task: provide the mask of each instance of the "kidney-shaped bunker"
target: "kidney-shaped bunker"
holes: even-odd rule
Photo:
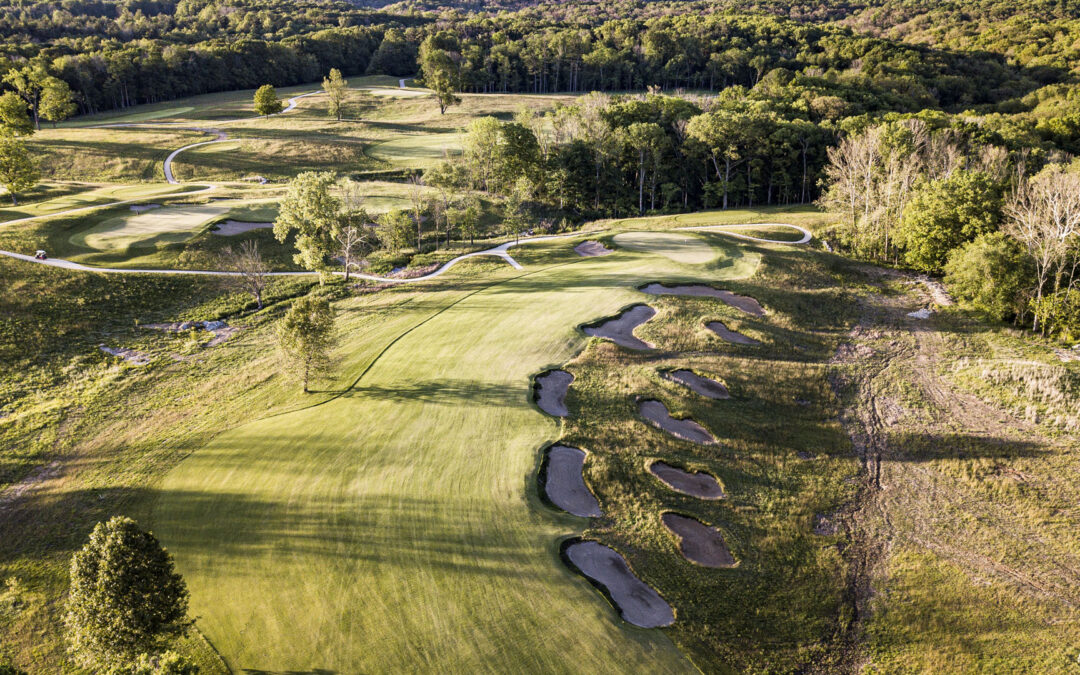
[[[642,292],[652,295],[668,295],[717,298],[729,305],[749,314],[760,317],[765,315],[764,309],[755,298],[739,295],[732,292],[701,284],[668,286],[660,283],[652,283],[640,288]]]
[[[680,538],[680,550],[688,560],[707,567],[722,568],[735,566],[736,562],[726,545],[722,535],[716,528],[708,526],[693,518],[674,513],[665,513],[662,517],[663,524]]]
[[[583,480],[583,467],[586,453],[580,449],[561,445],[553,445],[547,452],[544,475],[543,488],[546,495],[556,506],[574,515],[585,517],[598,517],[603,514],[598,502]]]
[[[671,488],[678,492],[703,499],[721,499],[725,497],[723,488],[715,477],[705,472],[689,472],[658,460],[649,467],[650,472]]]
[[[673,623],[675,618],[673,609],[655,590],[635,576],[622,556],[614,550],[595,541],[579,541],[568,546],[565,550],[566,557],[582,574],[605,589],[625,621],[646,628],[667,626]]]
[[[647,305],[641,304],[629,308],[616,317],[604,321],[596,325],[586,326],[582,329],[587,335],[609,339],[621,346],[640,350],[653,348],[653,345],[634,336],[633,332],[635,328],[651,319],[655,316],[656,311]]]
[[[702,396],[716,400],[731,399],[730,394],[724,384],[715,380],[702,376],[688,369],[678,369],[673,371],[665,372],[660,375],[664,378],[682,385]]]
[[[641,416],[657,427],[678,438],[699,444],[708,445],[716,444],[716,440],[711,433],[695,421],[688,419],[677,419],[671,416],[664,404],[655,400],[647,400],[639,402],[639,411]]]

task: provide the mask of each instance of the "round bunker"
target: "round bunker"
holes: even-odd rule
[[[579,255],[583,257],[596,257],[609,255],[615,252],[614,250],[606,248],[599,242],[590,240],[581,243],[574,247],[574,251]]]
[[[647,400],[639,402],[639,411],[640,415],[655,426],[680,439],[704,445],[713,445],[717,442],[711,433],[695,421],[688,419],[677,419],[672,417],[663,403],[655,400]]]
[[[696,393],[709,399],[720,400],[730,399],[731,396],[727,388],[723,383],[700,375],[688,369],[680,369],[661,373],[661,377],[684,386]]]
[[[675,619],[673,608],[653,589],[635,576],[622,556],[614,550],[595,541],[579,541],[565,548],[565,556],[582,574],[605,590],[625,621],[642,628],[653,628],[671,625]]]
[[[583,467],[586,453],[580,449],[561,445],[553,445],[547,452],[545,464],[543,487],[545,493],[552,503],[571,514],[582,517],[599,517],[603,514],[598,502],[586,485],[583,478]]]
[[[729,305],[754,316],[761,317],[765,316],[765,311],[758,301],[751,297],[739,295],[730,291],[718,289],[705,285],[689,285],[667,286],[661,283],[651,283],[639,289],[644,293],[652,295],[667,295],[717,298]]]
[[[744,345],[759,345],[759,341],[732,330],[719,321],[711,321],[706,324],[707,328],[711,330],[724,340],[732,343]]]
[[[572,374],[563,370],[552,370],[540,375],[536,379],[535,397],[538,406],[547,414],[558,417],[565,417],[569,414],[565,401],[569,387],[575,378]]]
[[[716,528],[708,526],[693,518],[670,512],[662,515],[663,524],[680,539],[680,550],[686,559],[703,566],[715,568],[727,568],[735,566],[737,562],[728,549],[721,533]]]
[[[586,335],[610,339],[618,345],[628,348],[637,350],[652,349],[653,345],[637,338],[632,334],[635,328],[653,318],[657,311],[645,304],[632,306],[617,316],[596,325],[586,326],[583,329]]]
[[[723,488],[715,477],[705,472],[689,472],[661,461],[656,461],[649,468],[650,472],[675,491],[698,498],[712,500],[725,498]]]

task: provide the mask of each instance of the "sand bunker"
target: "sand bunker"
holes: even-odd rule
[[[669,604],[653,589],[635,576],[622,556],[614,550],[595,541],[580,541],[565,548],[565,555],[574,566],[589,579],[603,587],[619,610],[623,619],[634,625],[645,628],[668,626],[675,621],[674,612]]]
[[[660,461],[656,461],[650,467],[650,472],[671,488],[678,492],[699,498],[712,500],[725,498],[724,491],[718,480],[710,474],[702,472],[689,472]]]
[[[221,236],[232,236],[259,229],[265,229],[274,227],[272,222],[249,222],[233,220],[227,220],[218,225],[218,229],[213,231],[213,233]]]
[[[600,243],[596,241],[589,240],[581,243],[574,247],[574,251],[583,257],[595,257],[608,255],[614,253],[614,251],[606,248]]]
[[[639,402],[639,411],[641,415],[655,426],[678,438],[700,444],[707,445],[716,444],[716,439],[704,427],[690,419],[677,419],[672,417],[663,403],[655,400],[647,400]]]
[[[610,339],[618,345],[632,349],[652,349],[653,345],[637,338],[633,334],[634,329],[655,316],[656,311],[647,305],[636,305],[626,310],[616,317],[594,326],[587,326],[582,329],[587,335]]]
[[[640,289],[644,293],[652,295],[668,295],[718,298],[729,305],[749,314],[760,317],[765,315],[765,311],[758,301],[751,297],[738,295],[730,291],[717,289],[707,285],[692,285],[666,286],[660,283],[652,283]]]
[[[701,376],[688,369],[679,369],[673,371],[661,373],[662,377],[687,387],[696,393],[707,398],[718,400],[730,399],[731,397],[725,385],[718,381]]]
[[[673,513],[665,513],[662,517],[663,524],[680,538],[680,550],[688,560],[707,567],[724,568],[736,566],[736,562],[726,545],[722,535],[717,529],[704,524],[692,518]]]
[[[729,329],[721,321],[711,321],[705,325],[720,337],[729,342],[745,345],[759,345],[759,341],[737,332]]]
[[[140,214],[143,212],[155,209],[161,208],[163,206],[160,204],[152,203],[150,204],[140,204],[132,205],[129,207],[131,211],[135,212],[136,214]]]
[[[572,514],[583,517],[598,517],[603,515],[598,502],[586,485],[583,478],[583,466],[586,455],[584,451],[569,446],[555,445],[548,450],[543,488],[547,496],[555,505]]]
[[[552,370],[537,377],[535,395],[538,406],[547,414],[558,417],[567,417],[568,411],[565,402],[568,389],[575,377],[568,372],[561,370]]]

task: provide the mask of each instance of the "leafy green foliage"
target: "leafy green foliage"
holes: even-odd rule
[[[98,523],[85,546],[73,556],[70,569],[71,583],[64,620],[72,650],[80,661],[88,666],[116,666],[133,661],[140,653],[156,653],[187,632],[192,622],[187,618],[188,592],[182,577],[174,571],[172,557],[151,533],[141,530],[131,518],[115,516],[106,523]]]
[[[1026,294],[1031,287],[1033,268],[1029,257],[1016,241],[999,232],[992,232],[981,235],[951,252],[945,267],[945,281],[951,293],[964,305],[999,321],[1010,320],[1023,312]]]
[[[283,108],[282,103],[278,97],[275,88],[271,85],[267,84],[259,87],[254,96],[254,108],[257,113],[264,116],[275,114],[281,112]]]
[[[18,139],[0,136],[0,184],[6,188],[12,199],[13,204],[18,204],[17,193],[25,190],[36,184],[40,178],[40,173],[25,145]]]
[[[461,102],[455,92],[460,88],[460,76],[458,62],[460,58],[458,40],[451,32],[442,31],[428,37],[421,45],[419,51],[419,65],[424,83],[435,92],[441,114],[445,113],[447,107]]]
[[[916,269],[926,272],[935,272],[943,269],[950,252],[957,247],[997,228],[1001,217],[1002,191],[1000,186],[983,172],[957,171],[949,176],[928,182],[918,187],[903,212],[897,237],[907,263]]]
[[[327,269],[327,258],[334,252],[336,235],[341,225],[341,201],[334,195],[335,175],[329,172],[303,172],[291,181],[286,195],[280,205],[278,216],[274,223],[274,234],[279,242],[284,242],[292,232],[296,232],[296,245],[298,252],[294,257],[295,262],[307,269],[321,271]]]
[[[344,111],[344,100],[347,93],[348,85],[348,81],[343,78],[341,72],[336,67],[330,70],[328,77],[324,78],[322,83],[322,87],[326,94],[328,101],[328,107],[327,111],[328,115],[341,121]]]
[[[330,366],[330,351],[335,344],[334,325],[335,315],[327,299],[308,294],[296,300],[281,321],[277,330],[278,343],[286,370],[302,383],[304,393],[308,392],[309,384],[314,376],[328,370]]]
[[[7,136],[24,136],[32,134],[34,130],[33,123],[30,119],[26,103],[18,94],[9,91],[0,95],[0,134]]]

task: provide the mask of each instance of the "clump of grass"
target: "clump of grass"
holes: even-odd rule
[[[1043,422],[1062,430],[1071,432],[1080,429],[1080,375],[1063,366],[1033,361],[996,361],[990,362],[977,359],[963,358],[953,365],[953,374],[960,380],[976,391],[990,396],[1012,407],[1024,410],[1026,418],[1034,422]]]

